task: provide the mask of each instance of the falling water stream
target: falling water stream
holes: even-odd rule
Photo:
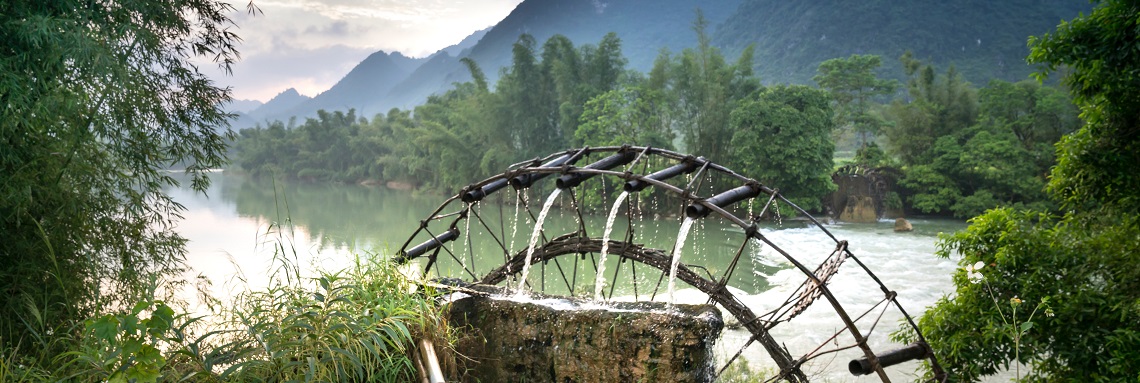
[[[675,283],[676,275],[681,256],[682,248],[683,248],[691,227],[695,221],[693,218],[686,217],[681,225],[677,236],[677,240],[673,250],[668,286],[669,303],[673,303],[674,301]]]
[[[539,237],[541,235],[543,223],[547,215],[555,200],[557,200],[561,190],[556,188],[547,198],[541,211],[536,220],[533,232],[529,242],[528,248],[523,267],[521,271],[521,276],[517,290],[517,295],[522,295],[524,290],[532,260],[532,256]]]
[[[595,283],[595,299],[601,301],[603,297],[602,293],[605,280],[604,274],[605,264],[609,248],[609,242],[616,216],[621,205],[630,194],[623,191],[616,199],[608,215],[603,234],[603,243],[598,264],[598,268]]]

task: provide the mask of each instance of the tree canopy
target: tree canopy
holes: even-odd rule
[[[228,89],[216,87],[190,60],[211,60],[226,70],[239,57],[235,45],[239,41],[226,14],[234,9],[222,2],[181,0],[96,2],[73,0],[17,0],[0,3],[0,114],[0,232],[4,233],[0,251],[0,341],[31,353],[49,346],[38,334],[67,331],[76,321],[105,308],[121,307],[158,280],[179,275],[185,242],[172,229],[183,208],[164,193],[162,188],[177,184],[164,168],[185,167],[196,190],[204,190],[208,183],[207,170],[224,164],[226,132],[216,129],[226,126],[229,116],[220,107],[231,98]]]
[[[807,209],[818,210],[822,208],[819,196],[825,195],[836,188],[830,177],[834,147],[829,135],[833,127],[832,112],[826,92],[802,86],[778,86],[769,88],[750,98],[743,100],[731,115],[731,127],[734,132],[731,138],[732,162],[737,171],[750,175],[762,183],[778,188],[782,194],[798,205]]]
[[[969,229],[943,239],[939,256],[962,255],[961,264],[967,267],[955,275],[956,292],[939,300],[918,323],[956,381],[973,381],[1019,363],[1031,366],[1028,381],[1116,382],[1140,379],[1140,275],[1136,255],[1140,250],[1140,219],[1136,215],[1140,193],[1140,175],[1136,174],[1138,132],[1137,108],[1140,97],[1140,60],[1133,52],[1140,47],[1140,37],[1135,34],[1140,18],[1140,7],[1129,1],[1103,1],[1089,14],[1059,25],[1055,32],[1030,39],[1032,52],[1028,60],[1041,66],[1040,79],[1064,66],[1068,68],[1065,80],[1087,124],[1056,144],[1057,162],[1047,188],[1062,208],[1061,213],[1007,208],[991,210],[971,220]],[[993,109],[994,118],[1009,115]],[[1017,125],[1006,117],[1003,123]]]
[[[881,57],[873,55],[855,55],[845,58],[836,58],[825,61],[818,66],[819,74],[812,78],[822,89],[826,89],[831,95],[835,104],[835,126],[843,133],[853,133],[857,135],[860,147],[869,144],[885,123],[872,112],[872,99],[893,93],[898,86],[898,81],[879,79],[874,72],[881,66]]]
[[[1027,80],[1014,83],[994,79],[981,90],[962,80],[952,66],[941,76],[933,68],[907,54],[901,58],[908,73],[907,98],[895,100],[885,107],[885,114],[890,124],[884,131],[891,152],[897,156],[905,171],[899,182],[907,191],[909,205],[917,212],[929,214],[949,214],[964,218],[971,217],[998,206],[1034,207],[1042,210],[1051,206],[1043,188],[1054,161],[1053,146],[1064,135],[1075,131],[1081,124],[1075,108],[1067,95],[1055,88]]]

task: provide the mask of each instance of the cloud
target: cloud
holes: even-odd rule
[[[232,87],[236,98],[266,101],[287,88],[295,88],[302,94],[313,96],[327,89],[346,74],[356,65],[374,51],[370,49],[349,47],[341,45],[327,47],[279,49],[275,51],[248,57],[234,67],[232,76],[223,76],[219,71],[212,76],[218,85]]]
[[[412,57],[424,57],[460,41],[471,33],[496,23],[506,16],[521,0],[257,0],[253,2],[263,12],[252,16],[244,9],[249,0],[230,0],[236,10],[231,16],[243,41],[239,49],[244,59],[234,66],[234,77],[214,76],[218,83],[232,85],[237,98],[266,100],[282,90],[293,87],[306,94],[313,95],[330,87],[364,58],[376,51],[399,52]]]
[[[352,31],[347,21],[342,20],[338,21],[335,21],[330,24],[323,26],[310,26],[305,29],[304,34],[310,35],[315,34],[338,37],[344,37],[349,36]]]

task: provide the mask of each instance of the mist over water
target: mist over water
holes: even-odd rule
[[[400,248],[423,219],[446,198],[356,185],[306,184],[259,182],[221,173],[214,175],[208,198],[184,188],[168,190],[174,198],[188,208],[177,230],[189,239],[187,261],[192,270],[185,277],[203,276],[212,283],[211,293],[222,300],[242,289],[266,287],[282,255],[307,274],[318,266],[332,271],[350,265],[355,254],[388,256]],[[937,235],[965,228],[964,221],[911,219],[915,232],[893,233],[893,221],[864,224],[838,223],[825,226],[839,239],[849,241],[851,251],[884,281],[912,316],[918,317],[925,307],[952,290],[951,277],[957,260],[934,257]],[[776,308],[806,279],[780,254],[757,240],[748,240],[738,269],[728,283],[735,296],[751,307]],[[688,238],[683,263],[704,263],[718,276],[741,245],[744,231],[719,220],[703,219]],[[842,322],[822,297],[800,316],[773,329],[772,335],[795,355],[805,354],[842,328]],[[783,225],[765,224],[760,233],[813,270],[834,250],[834,243],[821,231],[801,221],[784,218]],[[846,311],[854,318],[881,301],[884,295],[850,258],[828,284]],[[648,267],[638,267],[638,286],[628,283],[629,263],[618,266],[618,258],[610,256],[600,268],[618,274],[613,301],[632,300],[635,286],[642,301],[657,287],[657,300],[667,300],[666,287]],[[658,249],[672,249],[682,220],[678,218],[657,218],[634,224],[634,241]],[[862,352],[849,350],[808,362],[805,372],[834,381],[870,381],[878,378],[854,378],[845,371],[847,362]],[[574,230],[578,224],[572,215],[554,208],[542,226],[549,238]],[[872,346],[888,345],[887,335],[898,328],[901,314],[889,309],[869,335]],[[500,229],[515,253],[524,250],[534,225],[529,219],[518,227],[509,223]],[[717,345],[722,361],[736,352],[750,335],[744,330],[726,329]],[[528,213],[516,211],[514,202],[498,204],[485,201],[473,207],[483,217],[524,217]],[[568,259],[562,265],[568,273],[574,266],[587,275],[578,279],[589,285],[574,292],[578,296],[594,296],[596,281],[589,260],[573,263]],[[685,284],[677,284],[676,303],[704,303],[708,298]],[[742,354],[753,368],[774,368],[762,349],[754,345]],[[481,275],[503,263],[504,254],[499,250],[478,260],[475,272]],[[583,218],[593,236],[601,237],[606,226],[607,212]],[[894,381],[905,381],[918,363],[913,362],[887,369]],[[611,227],[611,238],[625,238],[631,228],[621,219]],[[547,271],[546,290],[556,294],[565,294],[553,280],[551,271]],[[878,309],[857,323],[864,329],[879,316]],[[483,225],[460,226],[478,236]],[[852,343],[849,333],[838,336],[839,344]],[[536,291],[542,286],[533,274],[529,282]],[[487,251],[471,243],[475,257]],[[185,295],[190,302],[197,302],[193,294]],[[468,247],[460,238],[455,246]]]

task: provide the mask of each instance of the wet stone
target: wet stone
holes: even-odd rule
[[[585,300],[545,297],[518,298],[504,297],[466,297],[452,302],[448,318],[461,334],[456,347],[459,376],[454,380],[466,382],[632,382],[658,381],[681,382],[710,382],[715,371],[712,347],[724,326],[720,312],[712,305],[671,305],[655,302],[601,304]]]

